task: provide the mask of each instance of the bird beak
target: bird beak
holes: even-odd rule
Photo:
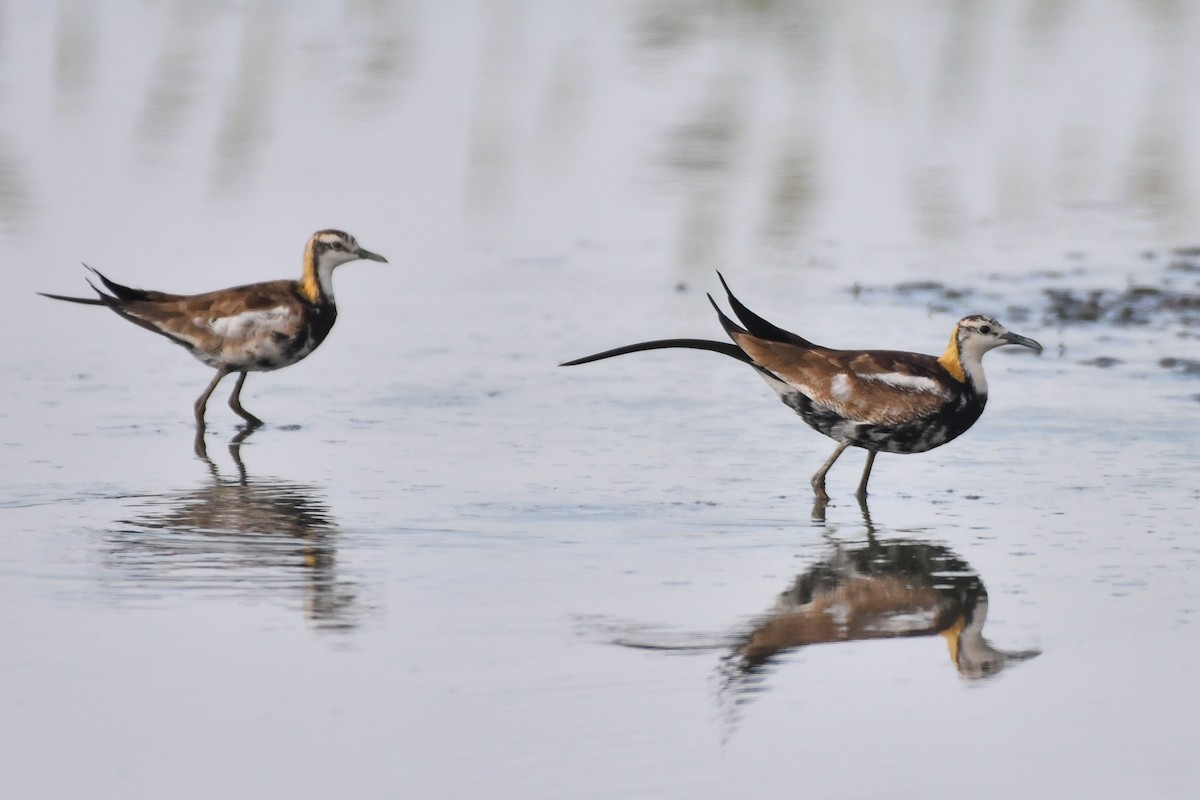
[[[371,260],[380,262],[387,263],[387,259],[383,256],[359,247],[355,254],[361,259]]]
[[[1018,345],[1030,348],[1039,353],[1043,351],[1042,345],[1033,339],[1010,332],[1007,332],[1000,337],[1008,344]]]

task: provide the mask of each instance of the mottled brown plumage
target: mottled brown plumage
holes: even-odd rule
[[[275,369],[300,360],[279,355],[269,359],[271,367],[261,363],[269,353],[303,336],[315,308],[323,305],[310,303],[301,293],[299,281],[280,280],[231,288],[197,295],[179,296],[156,293],[154,299],[120,298],[104,303],[121,316],[147,329],[158,333],[187,348],[200,360],[212,367],[228,366],[233,371]]]
[[[45,294],[49,298],[90,305],[103,305],[133,323],[161,335],[186,348],[195,357],[218,372],[193,407],[197,428],[203,431],[206,401],[223,377],[235,372],[240,374],[230,400],[231,408],[253,426],[262,422],[240,405],[240,392],[249,371],[272,371],[298,362],[315,350],[330,332],[337,315],[331,276],[338,265],[361,258],[384,262],[386,258],[359,247],[353,237],[341,231],[325,230],[316,232],[305,246],[302,279],[264,282],[193,295],[182,295],[136,289],[119,284],[92,270],[109,293],[94,287],[98,299]]]
[[[1039,343],[1007,331],[992,318],[980,315],[965,316],[955,327],[948,349],[939,357],[887,350],[851,351],[823,347],[769,323],[749,310],[732,293],[721,277],[729,302],[742,326],[729,319],[709,296],[733,344],[693,339],[669,339],[634,344],[567,362],[563,366],[581,364],[629,353],[664,348],[689,348],[716,351],[752,365],[787,405],[795,410],[808,425],[838,442],[836,450],[810,481],[818,498],[827,499],[824,487],[825,474],[848,446],[865,448],[869,454],[857,494],[864,496],[874,457],[878,452],[909,453],[923,452],[955,439],[977,420],[986,404],[987,386],[980,359],[985,351],[1010,343],[1041,350]]]
[[[937,384],[949,375],[935,357],[895,351],[845,351],[814,347],[807,349],[790,344],[759,339],[745,332],[736,332],[731,336],[738,345],[756,364],[802,392],[814,402],[846,418],[873,425],[893,425],[915,416],[921,417],[933,414],[950,396],[950,392],[937,389],[898,391],[893,376],[908,376],[914,379],[914,386],[923,379]]]

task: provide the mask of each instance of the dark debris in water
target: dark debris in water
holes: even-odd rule
[[[1171,357],[1165,357],[1159,360],[1159,366],[1188,376],[1200,377],[1200,359],[1194,359]]]
[[[1122,359],[1106,356],[1100,356],[1095,358],[1084,360],[1079,363],[1089,366],[1095,366],[1101,368],[1109,368],[1123,363]]]
[[[1080,290],[1048,288],[1043,291],[1047,299],[1046,320],[1062,324],[1105,322],[1116,325],[1149,325],[1166,316],[1178,316],[1185,325],[1192,326],[1200,325],[1200,293],[1182,292],[1144,285],[1129,287],[1120,291],[1101,289]]]
[[[1000,310],[1000,304],[1008,300],[1004,313],[1007,320],[1017,324],[1036,319],[1046,326],[1062,326],[1102,324],[1118,327],[1156,326],[1176,326],[1184,328],[1184,338],[1200,337],[1200,279],[1193,280],[1192,274],[1200,276],[1200,246],[1166,251],[1148,251],[1141,254],[1145,260],[1157,262],[1157,274],[1145,274],[1145,268],[1140,269],[1137,281],[1123,288],[1098,288],[1085,286],[1089,270],[1085,267],[1074,267],[1064,270],[1037,270],[1021,276],[989,275],[985,289],[955,286],[936,280],[907,281],[888,286],[853,286],[850,291],[854,296],[865,299],[888,296],[908,302],[923,302],[929,310],[967,313],[964,301],[969,299],[974,311]],[[1024,296],[1021,303],[1012,303],[1010,290],[994,291],[1000,282],[1023,284],[1034,297]],[[1110,366],[1095,359],[1096,366]]]
[[[899,293],[909,295],[918,294],[935,296],[943,300],[957,300],[970,296],[971,290],[951,287],[936,281],[917,281],[898,284],[895,288]]]
[[[1032,309],[1026,306],[1020,305],[1011,305],[1007,307],[1005,314],[1005,319],[1010,322],[1016,323],[1028,321],[1033,315]]]
[[[920,298],[929,301],[941,300],[942,301],[959,300],[969,297],[973,291],[969,289],[948,286],[940,281],[924,280],[903,282],[890,287],[871,287],[855,284],[850,290],[853,295],[857,297],[863,294],[884,293],[894,293],[907,298]]]
[[[864,286],[858,283],[851,287],[850,292],[856,298],[866,295],[874,296],[888,294],[895,295],[909,303],[920,302],[929,310],[944,313],[955,313],[962,308],[964,299],[978,296],[977,292],[968,288],[950,286],[939,281],[929,280],[903,282],[892,286],[881,287]]]

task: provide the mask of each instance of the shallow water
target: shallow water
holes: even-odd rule
[[[0,16],[0,235],[9,254],[0,415],[0,715],[0,776],[12,797],[768,797],[796,791],[834,797],[981,796],[1193,797],[1198,790],[1197,501],[1197,265],[1198,197],[1196,11],[1185,5],[1110,2],[965,5],[622,4],[268,4],[8,4]],[[814,507],[807,482],[833,444],[804,427],[745,367],[708,353],[653,353],[564,370],[558,361],[641,339],[720,334],[704,293],[718,290],[714,267],[759,314],[829,345],[939,351],[958,316],[991,312],[1047,349],[988,355],[989,407],[962,439],[923,456],[878,458],[867,509],[852,499],[863,454],[848,452],[829,475],[830,506]],[[190,405],[209,375],[180,350],[97,309],[55,304],[32,293],[87,291],[80,259],[129,284],[187,292],[295,274],[306,235],[342,226],[392,262],[351,264],[338,272],[339,320],[327,343],[301,366],[248,379],[243,402],[269,423],[242,440],[221,388],[210,404],[206,459],[193,453]]]

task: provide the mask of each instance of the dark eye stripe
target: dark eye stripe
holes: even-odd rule
[[[331,240],[320,240],[319,245],[324,249],[330,249],[342,251],[354,251],[355,245],[340,239],[333,239]]]

